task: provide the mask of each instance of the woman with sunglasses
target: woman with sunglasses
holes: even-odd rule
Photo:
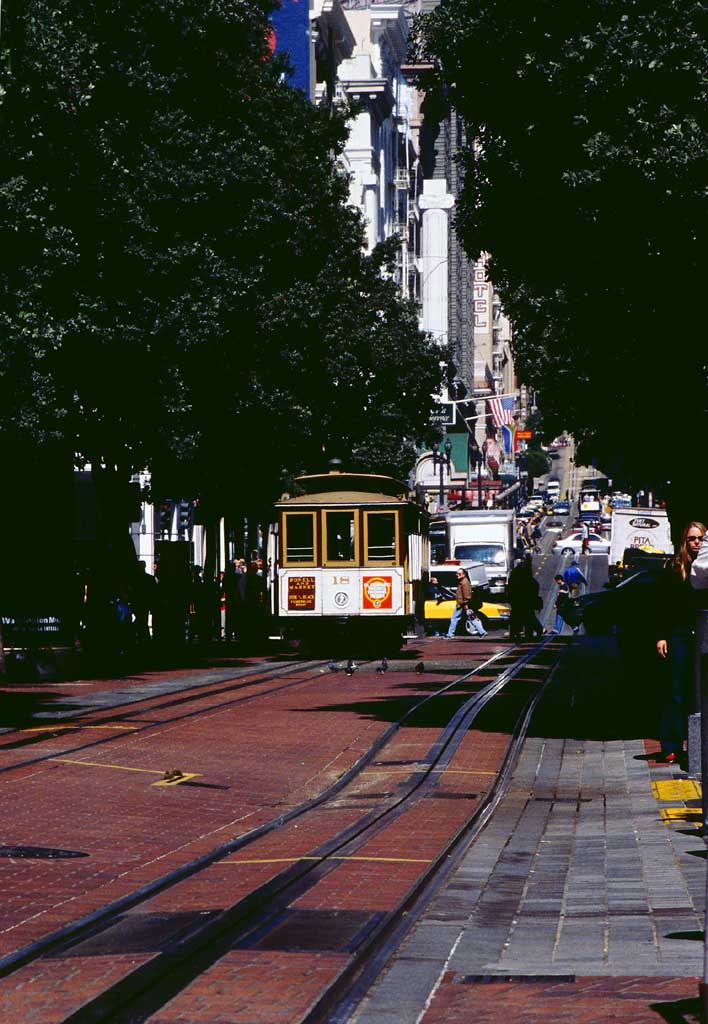
[[[659,733],[662,756],[667,763],[674,763],[683,753],[687,719],[693,703],[694,633],[697,603],[690,581],[691,567],[698,554],[706,529],[704,523],[693,521],[684,528],[678,552],[668,563],[664,571],[660,590],[659,629],[662,637],[655,642],[658,656],[667,662],[668,674],[666,697],[662,711]]]

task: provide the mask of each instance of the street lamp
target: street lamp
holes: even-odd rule
[[[477,507],[482,508],[482,490],[481,469],[484,458],[482,453],[476,440],[472,440],[470,443],[469,456],[471,464],[476,467],[477,483]]]
[[[432,448],[432,454],[434,471],[439,466],[440,472],[439,495],[439,509],[445,508],[444,470],[447,468],[449,476],[451,465],[450,457],[452,449],[452,443],[447,438],[441,452],[439,442],[434,442]]]

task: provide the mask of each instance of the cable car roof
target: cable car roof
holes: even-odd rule
[[[296,488],[303,493],[293,496],[284,493],[278,504],[285,502],[310,503],[316,495],[319,502],[340,504],[349,503],[365,504],[375,502],[407,501],[410,497],[408,486],[403,482],[384,475],[331,471],[325,474],[304,475],[296,478]]]

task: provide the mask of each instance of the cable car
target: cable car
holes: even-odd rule
[[[284,495],[275,507],[277,519],[269,529],[268,550],[271,611],[280,637],[319,649],[332,655],[341,644],[343,653],[366,649],[373,657],[400,650],[405,638],[423,618],[429,566],[429,513],[403,483],[388,476],[335,471],[296,478],[298,495]]]

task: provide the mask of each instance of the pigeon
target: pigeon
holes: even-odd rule
[[[356,668],[356,667],[352,659],[349,659],[345,670],[347,675],[352,676]]]
[[[384,656],[382,659],[380,667],[377,670],[378,673],[382,674],[386,672],[388,668],[388,662],[386,657]]]
[[[329,671],[332,672],[337,672],[338,670],[338,664],[332,659],[331,659],[328,664]]]
[[[415,669],[416,673],[419,674],[423,674],[424,670],[424,664],[421,660],[420,662],[416,664]]]

